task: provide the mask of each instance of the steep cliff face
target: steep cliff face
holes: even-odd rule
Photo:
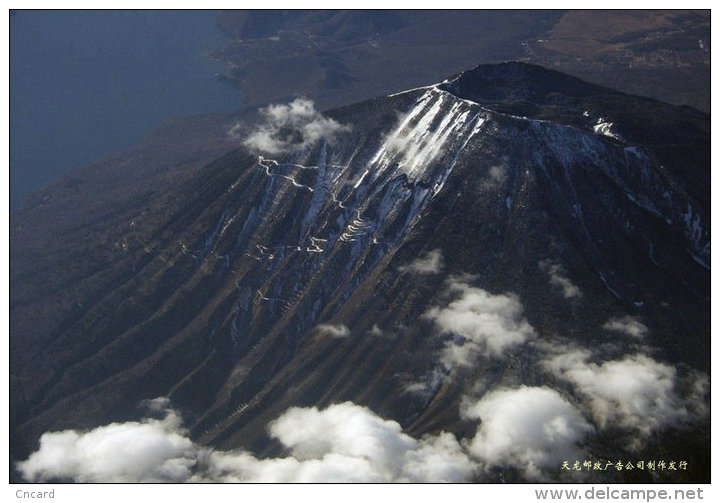
[[[43,312],[43,296],[32,298],[40,278],[54,269],[67,270],[78,257],[54,251],[51,240],[42,252],[16,259],[33,234],[31,212],[16,216],[12,229],[11,323],[13,450],[22,457],[45,430],[85,427],[131,418],[140,400],[166,395],[183,413],[196,441],[226,448],[242,447],[273,454],[279,447],[266,439],[266,425],[290,406],[320,406],[350,400],[398,422],[413,436],[445,430],[465,438],[476,424],[461,413],[465,401],[493,390],[524,386],[551,386],[584,407],[589,418],[603,396],[580,384],[575,371],[604,371],[632,361],[672,368],[672,399],[686,408],[693,421],[669,421],[642,431],[627,418],[625,435],[613,440],[599,415],[594,421],[599,433],[587,442],[595,456],[618,457],[627,435],[646,439],[665,429],[705,431],[700,407],[708,402],[700,390],[701,374],[709,369],[709,118],[698,112],[621,94],[527,64],[481,66],[438,84],[334,110],[320,120],[309,114],[298,132],[271,122],[281,113],[294,113],[292,107],[266,111],[267,124],[245,132],[246,142],[164,190],[161,178],[150,183],[156,194],[138,201],[127,215],[112,207],[99,226],[105,229],[101,244],[90,222],[74,231],[103,253],[96,270],[61,287],[73,309]],[[558,360],[560,354],[586,355],[571,364]]]

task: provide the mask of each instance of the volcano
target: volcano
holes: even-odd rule
[[[161,397],[183,424],[186,441],[222,452],[245,452],[258,462],[328,460],[333,448],[304,449],[278,432],[291,412],[321,415],[355,407],[384,419],[405,442],[450,442],[467,462],[461,475],[402,476],[391,480],[709,482],[710,204],[710,119],[701,112],[611,90],[531,64],[481,65],[436,84],[320,113],[306,99],[262,109],[260,114],[185,118],[158,129],[141,145],[66,176],[34,195],[11,219],[10,249],[11,449],[15,462],[42,452],[41,435],[62,430],[97,431],[122,422],[148,426],[137,405]],[[107,481],[26,463],[18,472],[27,480]],[[646,468],[655,459],[677,469]],[[234,480],[252,480],[240,470]]]

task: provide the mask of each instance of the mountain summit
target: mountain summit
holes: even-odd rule
[[[92,169],[95,186],[69,174],[11,220],[11,335],[12,449],[17,460],[26,460],[45,431],[98,428],[117,421],[137,421],[139,403],[162,396],[183,422],[188,442],[231,452],[249,450],[259,464],[231,476],[251,481],[261,466],[289,453],[294,463],[330,458],[325,454],[357,455],[345,444],[315,451],[287,431],[330,432],[336,418],[373,416],[384,427],[359,431],[374,443],[373,433],[388,427],[403,445],[402,464],[444,445],[462,469],[422,476],[403,465],[388,480],[575,480],[587,476],[562,470],[563,462],[670,458],[691,467],[677,473],[641,470],[605,473],[603,481],[707,481],[709,450],[707,375],[709,370],[710,292],[709,116],[695,110],[627,95],[532,65],[509,63],[479,66],[436,84],[321,113],[307,99],[263,108],[257,118],[224,119],[160,132],[143,147],[155,157],[142,158],[136,149]],[[142,179],[144,192],[133,200],[119,195],[128,181],[117,174],[140,159],[151,174]],[[41,450],[20,469],[25,479],[86,479],[41,465]],[[220,139],[236,143],[221,156],[207,144]]]

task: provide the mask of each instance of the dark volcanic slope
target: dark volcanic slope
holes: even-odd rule
[[[319,141],[295,153],[273,156],[239,148],[194,171],[180,183],[165,186],[162,177],[147,180],[148,193],[131,202],[110,202],[102,220],[61,227],[65,240],[42,225],[37,207],[17,214],[12,222],[11,317],[13,452],[22,457],[48,429],[87,427],[132,417],[139,400],[164,395],[183,411],[197,440],[226,448],[240,446],[268,452],[265,425],[291,405],[324,405],[349,399],[398,422],[414,436],[443,429],[464,436],[472,426],[458,419],[462,396],[501,386],[549,384],[574,394],[538,363],[541,344],[557,341],[592,350],[633,351],[637,343],[609,328],[609,320],[632,316],[646,328],[641,345],[657,359],[677,366],[679,376],[709,369],[709,118],[699,112],[625,95],[528,64],[481,66],[444,83],[357,104],[329,113],[339,123],[353,125],[331,142]],[[451,371],[439,365],[439,354],[447,341],[427,314],[433,306],[448,306],[448,285],[455,281],[494,295],[506,294],[519,301],[536,343],[514,346],[498,355],[478,355],[471,365]],[[58,219],[77,210],[78,199],[62,196],[72,191],[91,197],[85,187],[64,185],[48,204]],[[605,433],[590,444],[594,455],[613,458],[624,451],[623,437]],[[708,454],[703,435],[693,435],[696,451],[697,467]],[[687,438],[650,447],[670,457]],[[434,255],[442,260],[424,268],[413,261]],[[108,178],[119,168],[115,165],[100,170]],[[89,270],[68,276],[81,263]],[[696,471],[688,479],[701,480],[707,475]],[[428,379],[437,370],[446,378]]]

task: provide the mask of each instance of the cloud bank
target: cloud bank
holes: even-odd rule
[[[416,259],[408,265],[399,267],[398,270],[402,272],[408,272],[420,274],[437,274],[441,272],[443,268],[443,262],[442,251],[439,249],[435,249],[428,252],[423,256]]]
[[[508,350],[527,341],[534,336],[534,330],[523,316],[523,307],[516,297],[508,295],[494,295],[482,289],[474,287],[461,280],[451,280],[449,291],[458,297],[445,308],[434,307],[427,311],[423,316],[434,321],[442,334],[451,334],[455,337],[447,342],[441,356],[441,361],[446,368],[469,367],[475,363],[479,356],[500,357]]]
[[[28,482],[42,482],[58,480],[69,480],[82,483],[101,482],[175,482],[188,480],[191,476],[198,449],[187,436],[181,425],[181,418],[170,409],[162,420],[149,418],[139,422],[114,423],[85,432],[70,430],[42,434],[39,449],[25,461],[18,464],[18,470]]]
[[[469,444],[470,453],[480,460],[485,469],[497,466],[512,466],[522,471],[529,480],[543,479],[543,468],[558,470],[564,460],[582,459],[582,452],[579,445],[594,429],[583,417],[580,411],[554,390],[546,387],[535,387],[521,386],[517,388],[493,391],[485,395],[479,401],[463,410],[463,417],[482,420],[475,436]]]
[[[674,367],[654,360],[646,355],[638,354],[627,355],[619,359],[598,362],[590,350],[564,347],[557,350],[555,354],[544,359],[541,364],[557,377],[572,384],[579,393],[587,398],[590,411],[598,427],[618,427],[632,430],[644,437],[667,427],[677,426],[704,414],[703,396],[705,392],[707,378],[700,373],[694,372],[684,379],[679,378]],[[680,388],[689,389],[683,398]]]
[[[320,410],[316,408],[291,408],[269,425],[269,433],[290,451],[287,457],[260,459],[243,450],[218,451],[195,443],[189,439],[178,414],[169,408],[163,419],[146,419],[137,422],[115,423],[84,432],[71,430],[43,434],[40,443],[40,448],[25,461],[18,463],[19,472],[29,482],[63,481],[86,482],[439,482],[462,482],[472,479],[476,466],[452,434],[444,432],[438,435],[416,439],[404,433],[397,422],[383,419],[364,407],[346,401]]]
[[[331,144],[338,134],[351,130],[351,126],[341,124],[331,118],[325,117],[316,110],[312,101],[298,98],[288,104],[275,104],[259,110],[265,121],[252,131],[243,142],[245,146],[254,151],[272,154],[282,154],[301,150],[322,139]]]

